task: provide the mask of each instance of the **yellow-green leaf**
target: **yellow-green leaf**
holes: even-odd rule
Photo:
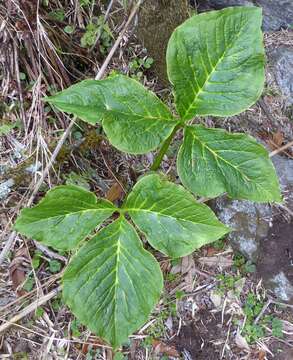
[[[171,257],[179,257],[187,255],[202,246],[218,239],[230,230],[219,222],[215,215],[208,206],[196,202],[193,196],[180,185],[175,185],[159,175],[155,174],[151,174],[142,178],[134,187],[132,191],[129,195],[123,207],[129,214],[136,225],[146,236],[151,245],[156,249]]]
[[[101,223],[106,219],[111,216],[116,209],[111,203],[105,200],[99,199],[92,193],[80,187],[71,185],[65,186],[58,186],[48,192],[44,198],[39,204],[31,208],[26,208],[22,210],[14,226],[15,229],[22,234],[41,242],[56,249],[63,250],[68,250],[73,248]]]
[[[246,199],[259,202],[280,201],[281,199],[280,191],[276,173],[267,151],[263,146],[257,143],[255,139],[247,135],[238,133],[230,133],[220,129],[208,129],[201,125],[185,127],[184,140],[178,155],[177,164],[178,173],[183,185],[196,194],[208,197],[215,197],[226,192],[233,198],[238,199]]]
[[[197,15],[189,19],[176,29],[170,39],[167,52],[167,68],[169,78],[174,87],[176,107],[182,119],[187,120],[192,118],[196,115],[230,116],[242,112],[254,104],[261,94],[264,82],[264,51],[261,28],[262,17],[260,8],[252,7],[235,7],[224,9],[220,11],[213,11]]]
[[[130,335],[146,322],[151,311],[159,299],[163,285],[162,274],[158,263],[152,255],[144,249],[135,229],[122,217],[102,230],[79,250],[77,254],[73,257],[67,268],[63,277],[63,294],[65,301],[78,319],[94,333],[107,341],[115,348],[122,344]]]
[[[87,122],[91,124],[102,123],[104,130],[110,141],[115,147],[122,151],[137,154],[146,153],[158,147],[170,134],[178,122],[173,117],[171,113],[164,103],[152,92],[148,90],[135,80],[123,75],[118,75],[102,80],[85,80],[53,96],[45,99],[49,102],[61,110],[75,115]]]

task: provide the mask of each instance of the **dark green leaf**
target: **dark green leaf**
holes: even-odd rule
[[[138,227],[146,236],[151,245],[156,249],[171,257],[178,257],[186,255],[206,244],[218,239],[228,232],[228,228],[218,221],[215,215],[206,205],[197,203],[191,194],[182,187],[174,184],[154,173],[144,177],[137,183],[128,197],[124,206],[134,222]]]
[[[224,9],[220,11],[213,11],[198,15],[189,19],[175,30],[170,39],[167,52],[167,68],[169,78],[174,87],[176,106],[181,117],[185,120],[191,119],[196,115],[204,115],[227,116],[242,112],[254,104],[261,94],[264,82],[264,52],[261,28],[262,17],[260,8],[252,7],[235,7]]]
[[[94,194],[76,186],[70,185],[66,186],[58,186],[48,192],[45,197],[39,204],[32,208],[23,209],[14,226],[16,230],[22,234],[44,243],[56,249],[63,250],[68,250],[73,248],[101,223],[106,219],[111,216],[116,209],[110,202],[100,199],[98,201]]]
[[[155,94],[145,88],[138,82],[132,79],[122,75],[117,75],[103,80],[85,80],[51,97],[45,99],[54,105],[60,110],[71,113],[92,124],[102,122],[105,131],[111,143],[120,150],[131,153],[146,153],[158,147],[170,134],[177,123],[168,109]]]
[[[71,261],[65,272],[63,279],[63,294],[65,301],[78,319],[94,333],[106,340],[115,348],[125,341],[127,337],[144,324],[160,296],[163,284],[162,275],[159,265],[152,255],[143,248],[140,240],[134,229],[124,218],[120,218],[102,230],[93,238],[81,248]]]
[[[177,165],[178,171],[182,184],[196,194],[208,197],[215,197],[226,192],[233,198],[242,199],[246,199],[261,202],[280,201],[281,199],[278,181],[274,168],[266,150],[263,146],[257,143],[255,139],[247,135],[236,133],[232,134],[221,129],[208,129],[200,125],[185,127],[184,142],[179,151]]]

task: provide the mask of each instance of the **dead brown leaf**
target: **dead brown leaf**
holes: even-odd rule
[[[258,360],[265,360],[266,354],[267,353],[261,350],[258,355]]]
[[[106,195],[106,199],[112,202],[119,200],[123,197],[124,191],[120,184],[116,182],[115,182],[108,191]]]
[[[282,146],[284,141],[284,137],[283,133],[279,130],[275,133],[273,133],[272,137],[268,140],[268,144],[272,150],[275,150]]]
[[[199,258],[199,262],[203,265],[210,267],[219,267],[223,269],[227,268],[232,266],[233,264],[232,256],[230,255],[226,256],[218,255],[220,256],[203,257]]]
[[[154,351],[156,354],[160,354],[172,357],[177,357],[179,358],[180,356],[175,347],[173,346],[168,345],[158,340],[153,340],[152,344],[154,349]]]
[[[246,337],[243,337],[238,331],[235,337],[235,342],[237,346],[241,349],[243,349],[249,351],[250,351],[250,348],[245,338]]]
[[[207,248],[207,254],[205,255],[209,256],[212,256],[218,253],[220,251],[214,247],[211,246]]]
[[[25,268],[29,261],[29,256],[28,251],[26,247],[22,247],[17,250],[13,259],[10,265],[9,270],[10,278],[12,282],[12,287],[14,291],[16,291],[17,295],[20,296],[24,295],[27,292],[23,289],[19,289],[19,286],[24,283],[24,282],[26,278],[26,273]]]
[[[193,278],[194,280],[194,273],[195,263],[192,255],[188,255],[188,256],[183,257],[181,261],[181,272],[183,276],[184,274],[185,289],[187,292],[191,292],[193,291],[194,283]]]

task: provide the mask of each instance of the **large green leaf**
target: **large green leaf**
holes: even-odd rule
[[[163,102],[153,93],[145,88],[138,81],[122,75],[117,75],[103,80],[85,80],[47,99],[51,103],[55,105],[60,110],[71,113],[92,124],[101,121],[104,129],[111,143],[117,148],[122,151],[139,154],[148,152],[158,147],[170,134],[178,122],[172,115]]]
[[[185,120],[191,119],[196,115],[204,115],[227,116],[242,112],[255,103],[262,91],[264,82],[264,52],[261,29],[262,16],[260,8],[252,7],[235,7],[217,11],[213,11],[195,16],[189,19],[176,29],[170,39],[167,52],[167,68],[169,78],[174,87],[176,106],[181,117]]]
[[[87,326],[92,332],[105,339],[115,348],[125,341],[127,337],[144,324],[153,308],[159,299],[163,285],[162,274],[158,263],[152,255],[143,248],[135,229],[121,216],[120,218],[101,231],[80,249],[72,259],[64,274],[63,281],[63,294],[65,301],[79,320]]]
[[[196,249],[221,237],[230,230],[219,222],[213,212],[205,205],[196,202],[192,195],[183,188],[170,182],[158,175],[151,174],[144,177],[137,183],[128,197],[123,207],[129,214],[134,222],[138,227],[146,236],[151,245],[156,249],[171,257],[177,257],[184,256],[192,252]]]
[[[43,200],[37,205],[32,208],[27,208],[23,209],[14,226],[16,230],[22,234],[41,242],[56,249],[63,250],[68,250],[77,246],[79,242],[85,238],[95,227],[111,216],[116,209],[110,202],[101,199],[97,200],[96,195],[77,186],[69,185],[67,186],[58,186],[48,192]]]
[[[232,198],[253,200],[259,202],[280,201],[281,198],[278,181],[274,168],[266,150],[263,146],[257,143],[255,139],[247,135],[236,133],[232,134],[221,129],[208,129],[201,125],[185,127],[184,141],[179,151],[177,165],[178,173],[183,184],[186,187],[196,194],[209,197],[215,197],[225,192],[227,192]]]

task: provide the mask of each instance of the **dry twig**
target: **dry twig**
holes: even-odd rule
[[[57,156],[69,134],[75,122],[75,118],[73,118],[69,124],[66,130],[63,134],[58,143],[50,159],[50,160],[41,177],[37,183],[27,203],[27,207],[31,205],[38,191],[44,180],[48,174],[55,161]],[[61,288],[59,287],[43,296],[25,308],[22,312],[17,315],[13,317],[7,322],[0,326],[0,334],[4,332],[10,328],[13,324],[20,320],[41,305],[45,304],[49,300],[54,297],[59,292]],[[111,60],[131,22],[138,10],[143,1],[144,0],[139,0],[134,6],[129,17],[122,30],[109,53],[104,62],[97,75],[95,79],[98,80],[102,78]],[[0,255],[0,266],[13,244],[16,237],[16,232],[12,232]]]

